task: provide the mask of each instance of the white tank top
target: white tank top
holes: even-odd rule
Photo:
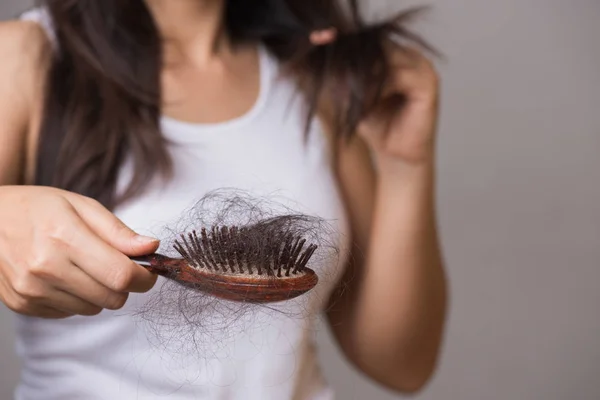
[[[194,124],[163,117],[161,121],[163,133],[171,142],[168,148],[174,164],[174,175],[166,187],[151,183],[142,196],[118,207],[114,213],[138,233],[155,235],[178,219],[183,212],[206,193],[223,188],[236,188],[255,196],[276,195],[280,199],[288,199],[294,210],[322,217],[331,223],[337,232],[332,239],[340,251],[339,255],[315,267],[318,275],[325,277],[310,293],[282,305],[284,312],[260,308],[238,318],[223,313],[226,329],[211,327],[212,316],[207,317],[207,332],[197,335],[197,352],[178,353],[179,347],[155,340],[157,333],[166,337],[172,332],[162,326],[143,324],[135,314],[166,282],[161,278],[154,289],[146,294],[132,294],[124,308],[117,311],[105,310],[96,317],[74,317],[63,320],[47,320],[17,316],[17,351],[23,361],[23,368],[16,394],[17,400],[168,399],[225,399],[240,400],[333,399],[333,393],[322,378],[314,348],[314,332],[316,320],[341,273],[348,251],[348,222],[331,165],[330,152],[324,135],[317,122],[313,124],[306,145],[304,141],[304,112],[294,82],[278,78],[278,62],[261,46],[260,55],[260,95],[252,109],[241,117],[218,124]],[[37,9],[24,14],[23,18],[40,22],[52,37],[51,26],[44,13]],[[122,169],[121,182],[125,182],[131,170],[126,166]]]

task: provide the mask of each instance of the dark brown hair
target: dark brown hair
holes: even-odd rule
[[[169,177],[171,165],[159,127],[161,104],[160,75],[162,67],[162,47],[160,35],[144,0],[43,0],[39,2],[48,12],[55,31],[57,46],[48,72],[44,113],[40,135],[36,173],[36,184],[54,186],[95,198],[110,208],[138,194],[157,173]],[[385,22],[368,25],[361,19],[356,0],[348,0],[347,4],[334,0],[226,0],[225,20],[228,32],[234,41],[261,41],[286,69],[299,79],[308,105],[307,122],[314,116],[323,94],[335,92],[337,100],[333,108],[336,134],[340,137],[350,135],[362,118],[379,98],[381,88],[389,73],[383,44],[392,34],[427,48],[424,42],[405,28],[403,24],[419,10],[404,12]],[[308,37],[313,30],[334,27],[340,33],[334,42],[321,46],[312,46]],[[127,157],[133,164],[133,177],[123,193],[116,192],[118,173]]]

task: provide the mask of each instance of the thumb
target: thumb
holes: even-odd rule
[[[150,254],[156,251],[160,243],[158,239],[137,234],[112,213],[96,200],[72,193],[68,193],[65,197],[74,208],[80,217],[90,228],[95,233],[108,244],[128,256],[138,256]]]

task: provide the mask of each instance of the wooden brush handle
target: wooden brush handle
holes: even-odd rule
[[[156,253],[148,255],[133,257],[129,257],[130,259],[151,272],[173,279],[177,278],[182,268],[182,260],[172,258]]]
[[[266,303],[277,302],[291,299],[309,291],[317,284],[318,278],[313,270],[306,268],[301,276],[293,277],[263,277],[252,275],[233,275],[195,269],[191,267],[182,259],[175,259],[156,253],[151,255],[136,257],[130,257],[130,259],[152,272],[185,285],[196,290],[202,291],[223,299],[240,302],[253,303]]]

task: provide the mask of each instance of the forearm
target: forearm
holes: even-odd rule
[[[351,357],[363,370],[382,382],[394,386],[418,387],[431,375],[439,351],[446,311],[446,286],[436,224],[435,205],[435,169],[433,160],[422,164],[386,167],[379,171],[369,245],[362,265],[358,269],[358,275],[350,283],[352,289],[346,292],[350,298],[342,301],[348,305],[339,323],[345,325],[347,341],[346,348],[351,349]]]

